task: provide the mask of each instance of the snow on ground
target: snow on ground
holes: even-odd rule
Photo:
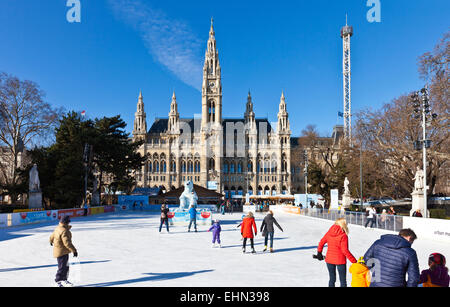
[[[281,214],[275,216],[285,232],[276,229],[274,245],[275,253],[262,253],[264,242],[259,232],[255,240],[256,255],[242,253],[241,248],[240,231],[237,227],[243,214],[239,213],[213,216],[222,220],[222,248],[211,248],[212,234],[207,232],[209,226],[199,226],[199,233],[187,232],[187,227],[178,226],[172,227],[169,235],[163,227],[162,233],[158,232],[160,215],[146,212],[129,212],[125,213],[92,216],[74,219],[72,223],[73,242],[79,253],[79,258],[70,257],[70,262],[76,262],[72,265],[69,279],[79,286],[93,287],[102,286],[173,287],[308,287],[313,286],[324,287],[328,286],[328,274],[325,263],[312,258],[312,254],[316,253],[317,244],[331,225],[331,221]],[[37,225],[0,229],[0,286],[53,286],[57,267],[48,238],[55,227],[56,222]],[[387,232],[350,225],[350,250],[356,258],[363,255],[373,242]],[[450,258],[450,245],[432,241],[421,240],[418,232],[419,239],[412,245],[418,254],[421,271],[426,268],[428,255],[433,252],[440,252]],[[264,214],[256,213],[258,232]],[[351,275],[347,274],[347,279],[350,286]]]

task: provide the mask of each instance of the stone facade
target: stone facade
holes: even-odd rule
[[[142,92],[139,96],[133,132],[134,139],[143,139],[147,142],[138,150],[142,155],[147,157],[147,162],[140,172],[135,173],[138,187],[161,187],[167,191],[181,187],[186,180],[192,180],[194,184],[213,189],[229,198],[234,195],[257,194],[287,194],[300,192],[303,181],[302,152],[304,148],[300,138],[292,138],[285,94],[281,93],[277,125],[275,129],[266,118],[256,118],[253,109],[253,103],[250,91],[247,97],[246,110],[242,118],[222,118],[222,94],[221,69],[213,24],[211,24],[203,71],[202,94],[202,118],[180,118],[176,96],[173,92],[168,118],[157,118],[147,131],[146,117]]]

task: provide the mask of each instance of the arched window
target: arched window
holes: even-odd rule
[[[188,161],[188,173],[193,173],[193,165],[192,161]]]
[[[242,173],[242,164],[243,163],[239,162],[237,168],[237,173],[240,174]]]
[[[230,173],[235,173],[235,165],[236,164],[232,163],[230,165]]]
[[[166,163],[167,162],[163,161],[161,163],[161,168],[160,168],[162,173],[166,173],[167,172]]]
[[[209,171],[214,171],[215,169],[215,162],[214,158],[211,158],[209,161]]]
[[[249,172],[253,172],[253,165],[252,161],[249,161],[247,167],[247,171]]]
[[[181,172],[182,170],[182,173],[186,173],[187,169],[186,165],[186,161],[182,161],[182,166],[181,164],[182,168]]]
[[[228,163],[224,163],[223,168],[223,173],[227,174],[229,171]]]

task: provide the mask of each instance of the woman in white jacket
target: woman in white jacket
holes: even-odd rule
[[[366,225],[365,223],[365,228],[367,228],[368,224],[371,223],[371,226],[369,227],[373,228],[374,225],[376,220],[376,215],[377,213],[374,207],[372,206],[371,206],[365,210],[367,211],[366,215],[368,212],[367,218]]]

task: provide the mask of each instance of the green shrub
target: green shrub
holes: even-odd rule
[[[430,209],[430,216],[431,218],[442,219],[446,219],[446,210],[444,209]]]

